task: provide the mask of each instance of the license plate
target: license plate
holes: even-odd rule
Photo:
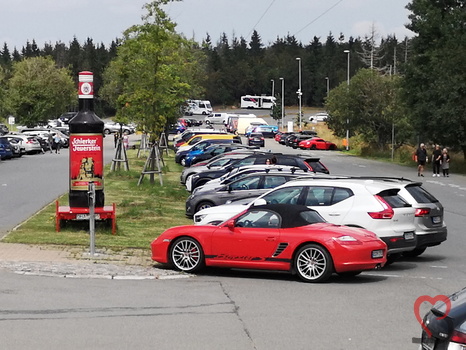
[[[433,218],[432,216],[432,221],[434,224],[438,224],[442,222],[440,221],[442,221],[440,216],[434,216]]]
[[[76,217],[77,220],[88,220],[90,219],[90,215],[88,214],[77,214]],[[100,214],[95,214],[95,219],[98,220],[100,219]]]
[[[404,234],[404,239],[406,240],[410,240],[414,239],[414,232],[407,232],[405,233]]]

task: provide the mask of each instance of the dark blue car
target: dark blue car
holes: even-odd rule
[[[0,138],[0,159],[4,160],[6,159],[10,159],[14,156],[13,155],[12,147],[9,141],[5,138]]]
[[[206,139],[204,140],[199,142],[188,150],[177,152],[175,158],[175,162],[184,166],[189,166],[185,164],[186,158],[189,154],[193,155],[194,154],[199,154],[212,144],[223,144],[234,143],[239,142],[235,139]],[[197,152],[199,153],[194,153]]]

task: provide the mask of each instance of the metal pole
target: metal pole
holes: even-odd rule
[[[324,78],[326,79],[327,98],[329,97],[329,77]]]
[[[274,97],[274,79],[271,79],[272,85],[272,95],[270,96]]]
[[[95,185],[93,181],[89,181],[88,185],[89,207],[89,220],[90,242],[90,255],[93,256],[95,255]]]
[[[343,51],[347,54],[347,88],[349,92],[350,76],[350,51],[348,50]],[[346,139],[346,149],[348,152],[349,148],[349,118],[347,118],[347,122]]]
[[[282,129],[285,130],[284,127],[284,78],[280,77],[282,88],[281,105],[281,115],[282,125]]]
[[[299,57],[295,59],[298,61],[299,80],[299,88],[297,94],[298,94],[299,104],[299,131],[302,131],[302,100],[301,73],[301,57],[300,59]]]

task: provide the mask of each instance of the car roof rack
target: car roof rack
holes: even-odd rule
[[[407,178],[401,177],[378,176],[359,176],[339,175],[333,175],[316,173],[317,176],[317,174],[320,176],[316,177],[310,177],[313,178],[333,180],[349,180],[353,179],[368,180],[377,180],[391,182],[399,181],[414,182],[416,182],[412,180]],[[304,181],[305,180],[311,178],[308,176],[303,176]],[[297,180],[301,180],[300,176]]]

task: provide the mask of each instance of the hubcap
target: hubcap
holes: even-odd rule
[[[178,242],[175,246],[173,250],[172,256],[174,264],[181,270],[190,270],[196,267],[200,260],[200,252],[198,246],[194,242],[186,240]]]
[[[302,276],[310,280],[316,279],[320,277],[324,273],[327,263],[326,258],[320,250],[313,248],[308,248],[301,252],[299,256],[297,262],[297,268]]]

